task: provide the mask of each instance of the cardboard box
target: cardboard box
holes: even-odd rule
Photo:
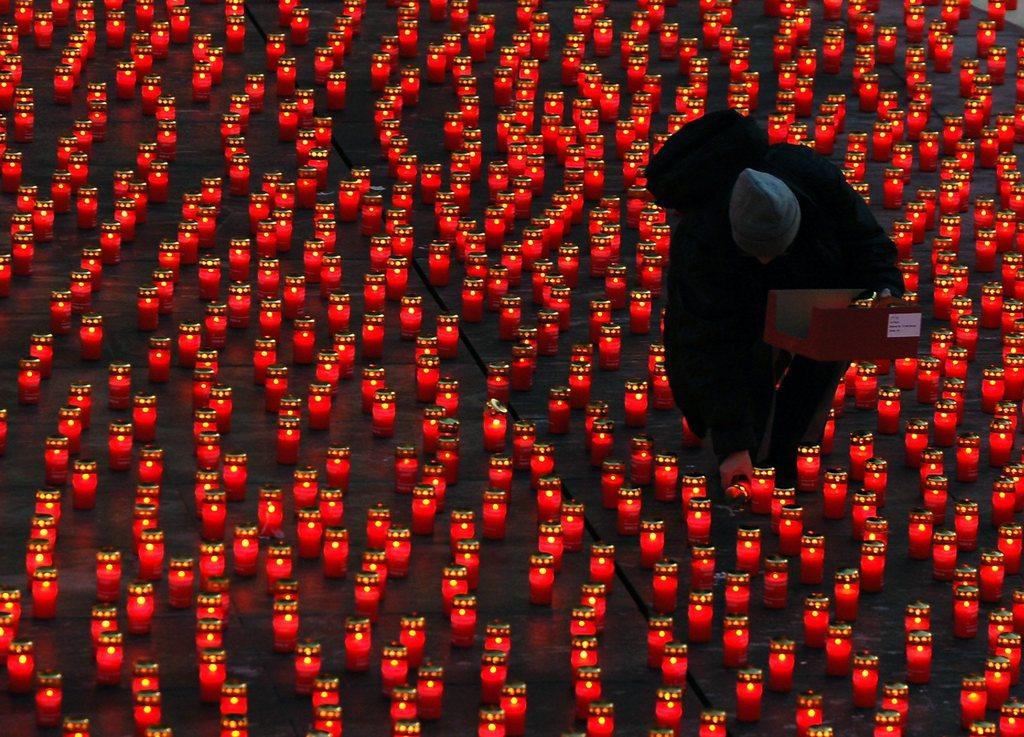
[[[901,305],[864,308],[851,306],[850,301],[863,290],[851,289],[809,289],[805,290],[777,290],[769,292],[764,335],[765,342],[787,351],[821,361],[866,361],[918,355],[922,320],[921,310],[915,305]]]

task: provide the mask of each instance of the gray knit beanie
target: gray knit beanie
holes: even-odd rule
[[[773,258],[785,252],[796,236],[801,220],[801,214],[799,204],[792,190],[780,179],[767,173],[748,168],[740,173],[732,190],[729,207],[729,215],[733,238],[741,249],[752,256],[764,258]]]

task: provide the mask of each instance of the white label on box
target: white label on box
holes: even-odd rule
[[[919,337],[921,332],[921,323],[922,317],[921,313],[896,313],[888,316],[887,338],[896,338]]]

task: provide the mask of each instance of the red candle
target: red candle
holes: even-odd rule
[[[831,676],[846,675],[850,672],[852,649],[852,626],[842,622],[828,625],[825,645],[826,653],[826,673]]]
[[[205,703],[215,703],[219,702],[221,690],[226,678],[226,654],[224,650],[214,649],[202,649],[199,655],[199,665],[200,699]]]
[[[504,489],[495,489],[484,492],[484,503],[482,515],[483,523],[483,537],[489,539],[504,539],[508,508],[508,491]]]
[[[257,526],[243,525],[235,526],[233,547],[234,557],[234,569],[236,574],[243,576],[249,576],[255,574],[258,552],[258,544],[257,540],[258,530]]]
[[[49,378],[52,370],[53,350],[53,336],[50,334],[33,334],[30,339],[30,346],[29,351],[30,357],[38,361],[36,369],[42,378]]]
[[[928,404],[934,403],[938,398],[940,363],[937,358],[927,357],[918,360],[917,399],[919,403]]]
[[[618,490],[618,502],[616,506],[617,511],[615,527],[619,534],[626,535],[634,535],[640,532],[640,489],[634,486],[624,486]]]
[[[6,664],[8,676],[8,691],[12,693],[31,693],[35,680],[35,668],[34,645],[31,640],[23,639],[16,639],[11,641],[7,653]]]
[[[850,467],[849,474],[851,479],[858,481],[863,481],[865,464],[874,454],[874,435],[870,432],[851,433],[849,450],[850,456]]]
[[[412,533],[420,535],[429,535],[433,533],[437,509],[434,487],[430,485],[424,484],[414,486],[412,494],[413,498],[412,505]]]
[[[873,458],[868,460],[865,466],[864,491],[871,503],[878,508],[884,506],[888,482],[888,465],[886,460],[881,458]]]
[[[444,689],[443,670],[441,666],[427,664],[419,668],[417,674],[417,704],[419,717],[424,720],[435,720],[440,718],[441,714],[443,693]]]
[[[31,405],[38,404],[42,375],[40,358],[31,357],[19,359],[18,392],[18,398],[19,404]]]
[[[882,434],[894,434],[898,432],[900,412],[901,411],[900,390],[894,387],[883,387],[878,390],[878,401],[877,406],[878,418],[877,433]]]
[[[194,580],[194,560],[190,558],[172,558],[169,565],[168,580],[168,602],[171,607],[184,609],[190,607],[192,603]]]
[[[821,448],[817,445],[800,445],[797,450],[797,490],[803,492],[816,490],[819,481]]]
[[[139,578],[145,581],[150,581],[159,579],[162,573],[163,562],[165,550],[164,540],[162,531],[155,529],[145,529],[137,535],[139,539],[136,552],[139,558]],[[135,606],[141,602],[134,602]]]
[[[690,642],[710,642],[713,611],[713,594],[709,591],[691,591],[689,596],[688,613],[688,638]]]
[[[627,381],[625,385],[625,404],[626,426],[631,427],[645,427],[647,420],[648,398],[648,381]]]
[[[395,402],[396,396],[395,392],[386,390],[379,390],[373,393],[373,402],[372,411],[373,423],[372,427],[374,436],[386,438],[393,437],[396,414]]]
[[[530,556],[530,564],[529,581],[530,603],[540,605],[551,605],[554,581],[553,556],[547,553],[537,553]]]
[[[956,440],[957,481],[969,483],[977,480],[980,455],[980,438],[976,433],[960,433]]]
[[[1010,462],[1013,448],[1014,436],[1011,420],[996,418],[991,421],[989,428],[989,466],[993,468],[1001,468]]]
[[[438,354],[443,358],[452,358],[456,357],[459,338],[458,315],[439,315],[437,319],[437,330]]]
[[[295,671],[295,693],[302,695],[311,694],[315,681],[319,675],[322,663],[322,649],[320,644],[315,642],[300,643],[296,648],[294,661]]]
[[[937,580],[951,580],[956,563],[957,555],[956,537],[953,531],[936,530],[932,536],[933,577]]]
[[[736,546],[737,568],[741,571],[754,573],[760,569],[761,547],[761,529],[754,527],[741,526],[737,531]]]
[[[849,568],[837,571],[834,577],[835,581],[834,588],[837,619],[849,622],[855,621],[858,613],[861,583],[859,570]]]
[[[641,568],[652,568],[656,562],[662,558],[665,544],[665,526],[663,520],[641,520],[639,533],[640,538]]]
[[[876,592],[881,590],[884,580],[886,546],[884,542],[868,540],[862,543],[860,568],[861,576],[861,589],[868,592]]]
[[[103,340],[103,320],[102,315],[94,314],[83,315],[79,332],[81,356],[83,360],[96,360],[100,358]]]
[[[670,560],[662,560],[654,565],[653,578],[653,607],[657,613],[669,613],[675,610],[677,605],[678,587],[678,562]],[[705,576],[703,580],[693,584],[700,585],[707,583],[707,578],[713,578],[713,567],[709,576]],[[713,557],[709,560],[713,565]]]
[[[769,644],[769,671],[768,688],[773,691],[786,693],[792,689],[793,676],[795,664],[795,653],[796,643],[786,637],[773,637]]]
[[[999,529],[998,548],[1003,554],[1006,573],[1013,575],[1019,573],[1021,564],[1022,536],[1024,536],[1024,529],[1016,523],[1002,525]]]
[[[297,510],[297,531],[299,556],[307,559],[319,557],[321,551],[323,539],[323,523],[319,508],[306,508]]]
[[[1013,522],[1016,505],[1016,484],[1010,479],[1006,477],[1000,477],[994,482],[991,499],[992,503],[992,523],[995,527]]]
[[[945,476],[934,475],[926,477],[923,491],[925,498],[925,508],[932,513],[932,518],[941,525],[945,520],[949,497],[948,489],[949,484]]]
[[[356,574],[356,582],[354,593],[356,611],[359,615],[367,617],[371,622],[376,620],[378,615],[383,583],[380,571],[365,571]]]
[[[726,602],[726,612],[732,614],[749,614],[750,596],[750,574],[746,572],[733,572],[726,574],[725,598]]]
[[[905,444],[905,464],[910,467],[917,468],[921,466],[921,457],[922,453],[928,445],[928,424],[926,420],[911,420],[906,423]]]
[[[723,659],[725,667],[741,667],[746,664],[749,641],[749,618],[745,615],[726,615],[723,625]]]
[[[381,659],[381,676],[382,684],[385,695],[390,695],[395,687],[402,686],[407,683],[409,667],[407,650],[404,645],[391,643],[383,648]]]
[[[96,552],[97,599],[102,602],[116,602],[120,596],[120,586],[122,570],[121,565],[121,552],[114,550],[104,549]]]
[[[737,704],[736,719],[741,722],[755,722],[760,720],[761,712],[761,704],[763,692],[763,671],[759,668],[749,668],[738,671],[736,689]]]
[[[885,168],[885,178],[883,182],[883,206],[887,209],[899,210],[903,204],[903,193],[904,187],[903,170],[898,168],[890,167]]]
[[[309,414],[309,425],[311,429],[319,430],[328,429],[332,405],[331,392],[332,388],[329,384],[317,382],[310,385],[309,394],[307,402]]]
[[[931,627],[931,605],[917,600],[908,604],[905,609],[904,620],[904,627],[905,633],[915,630],[929,630]]]
[[[323,552],[323,570],[326,578],[337,578],[344,577],[347,573],[349,546],[347,532],[344,528],[336,527],[330,527],[325,530]],[[237,553],[236,555],[236,569],[237,567]]]
[[[32,610],[33,618],[38,619],[53,619],[56,615],[58,592],[57,569],[52,567],[41,567],[36,569],[32,577],[31,587],[33,606]]]
[[[805,598],[803,618],[805,646],[819,648],[824,648],[829,620],[829,598],[821,594],[813,594]]]
[[[791,556],[797,554],[800,550],[800,540],[803,533],[803,509],[799,505],[787,504],[781,507],[779,526],[779,552],[783,555]]]
[[[138,581],[128,585],[127,611],[128,617],[128,632],[134,634],[148,634],[150,630],[154,609],[153,584],[147,581]]]
[[[119,631],[103,632],[98,639],[95,655],[97,670],[97,682],[103,685],[117,685],[121,680],[121,674],[124,654],[123,649],[123,636]]]
[[[495,399],[490,399],[485,407],[483,421],[484,449],[489,452],[501,452],[505,447],[507,428],[507,409]]]
[[[36,712],[36,722],[39,727],[56,727],[60,724],[63,691],[62,686],[62,678],[60,673],[47,671],[38,673],[35,696]]]
[[[471,647],[475,637],[476,623],[476,597],[471,594],[461,594],[454,597],[450,614],[451,638],[453,647]]]
[[[765,607],[771,609],[780,609],[785,607],[788,596],[788,561],[780,556],[770,556],[764,560],[765,571],[763,601]]]
[[[825,552],[825,536],[808,533],[802,536],[800,542],[800,580],[802,584],[816,585],[822,583],[823,575]]]
[[[932,513],[928,510],[912,510],[910,514],[907,531],[909,539],[909,556],[916,560],[926,560],[931,556],[932,548],[932,536],[934,529]]]
[[[481,702],[495,704],[501,703],[503,699],[502,694],[506,683],[508,667],[507,662],[508,654],[503,651],[485,651],[482,656],[480,673],[481,681]]]
[[[577,719],[586,719],[588,711],[592,702],[601,700],[601,668],[594,666],[585,666],[578,669],[575,681],[575,713],[577,713]]]
[[[988,550],[981,553],[980,580],[980,597],[982,601],[991,603],[1000,601],[1002,597],[1005,569],[1003,553],[998,550]]]
[[[853,660],[853,673],[852,677],[853,689],[853,704],[859,708],[872,708],[876,707],[879,676],[878,672],[879,662],[878,656],[867,652],[855,653]]]
[[[984,676],[968,675],[962,678],[960,695],[961,723],[962,727],[966,729],[975,721],[984,721],[987,704],[987,697],[986,682]]]
[[[894,364],[895,370],[895,384],[898,389],[911,389],[916,386],[918,363],[918,358],[900,358],[895,360]]]
[[[915,630],[906,634],[907,683],[921,684],[930,682],[932,654],[932,634],[927,631]]]
[[[1019,634],[1013,631],[1013,612],[1003,609],[990,613],[988,620],[987,639],[990,651],[1008,658],[1011,663],[1011,679],[1015,686],[1019,680],[1019,670],[1021,647],[1021,638]]]

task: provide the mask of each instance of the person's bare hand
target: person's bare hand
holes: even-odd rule
[[[720,466],[720,473],[722,485],[726,487],[741,479],[745,479],[749,481],[753,476],[753,467],[749,452],[745,450],[732,453],[723,460]]]
[[[901,297],[894,296],[889,288],[885,288],[878,292],[866,291],[857,296],[854,301],[858,305],[865,305],[873,307],[889,307],[901,304],[903,300]],[[868,301],[871,304],[867,305]]]

